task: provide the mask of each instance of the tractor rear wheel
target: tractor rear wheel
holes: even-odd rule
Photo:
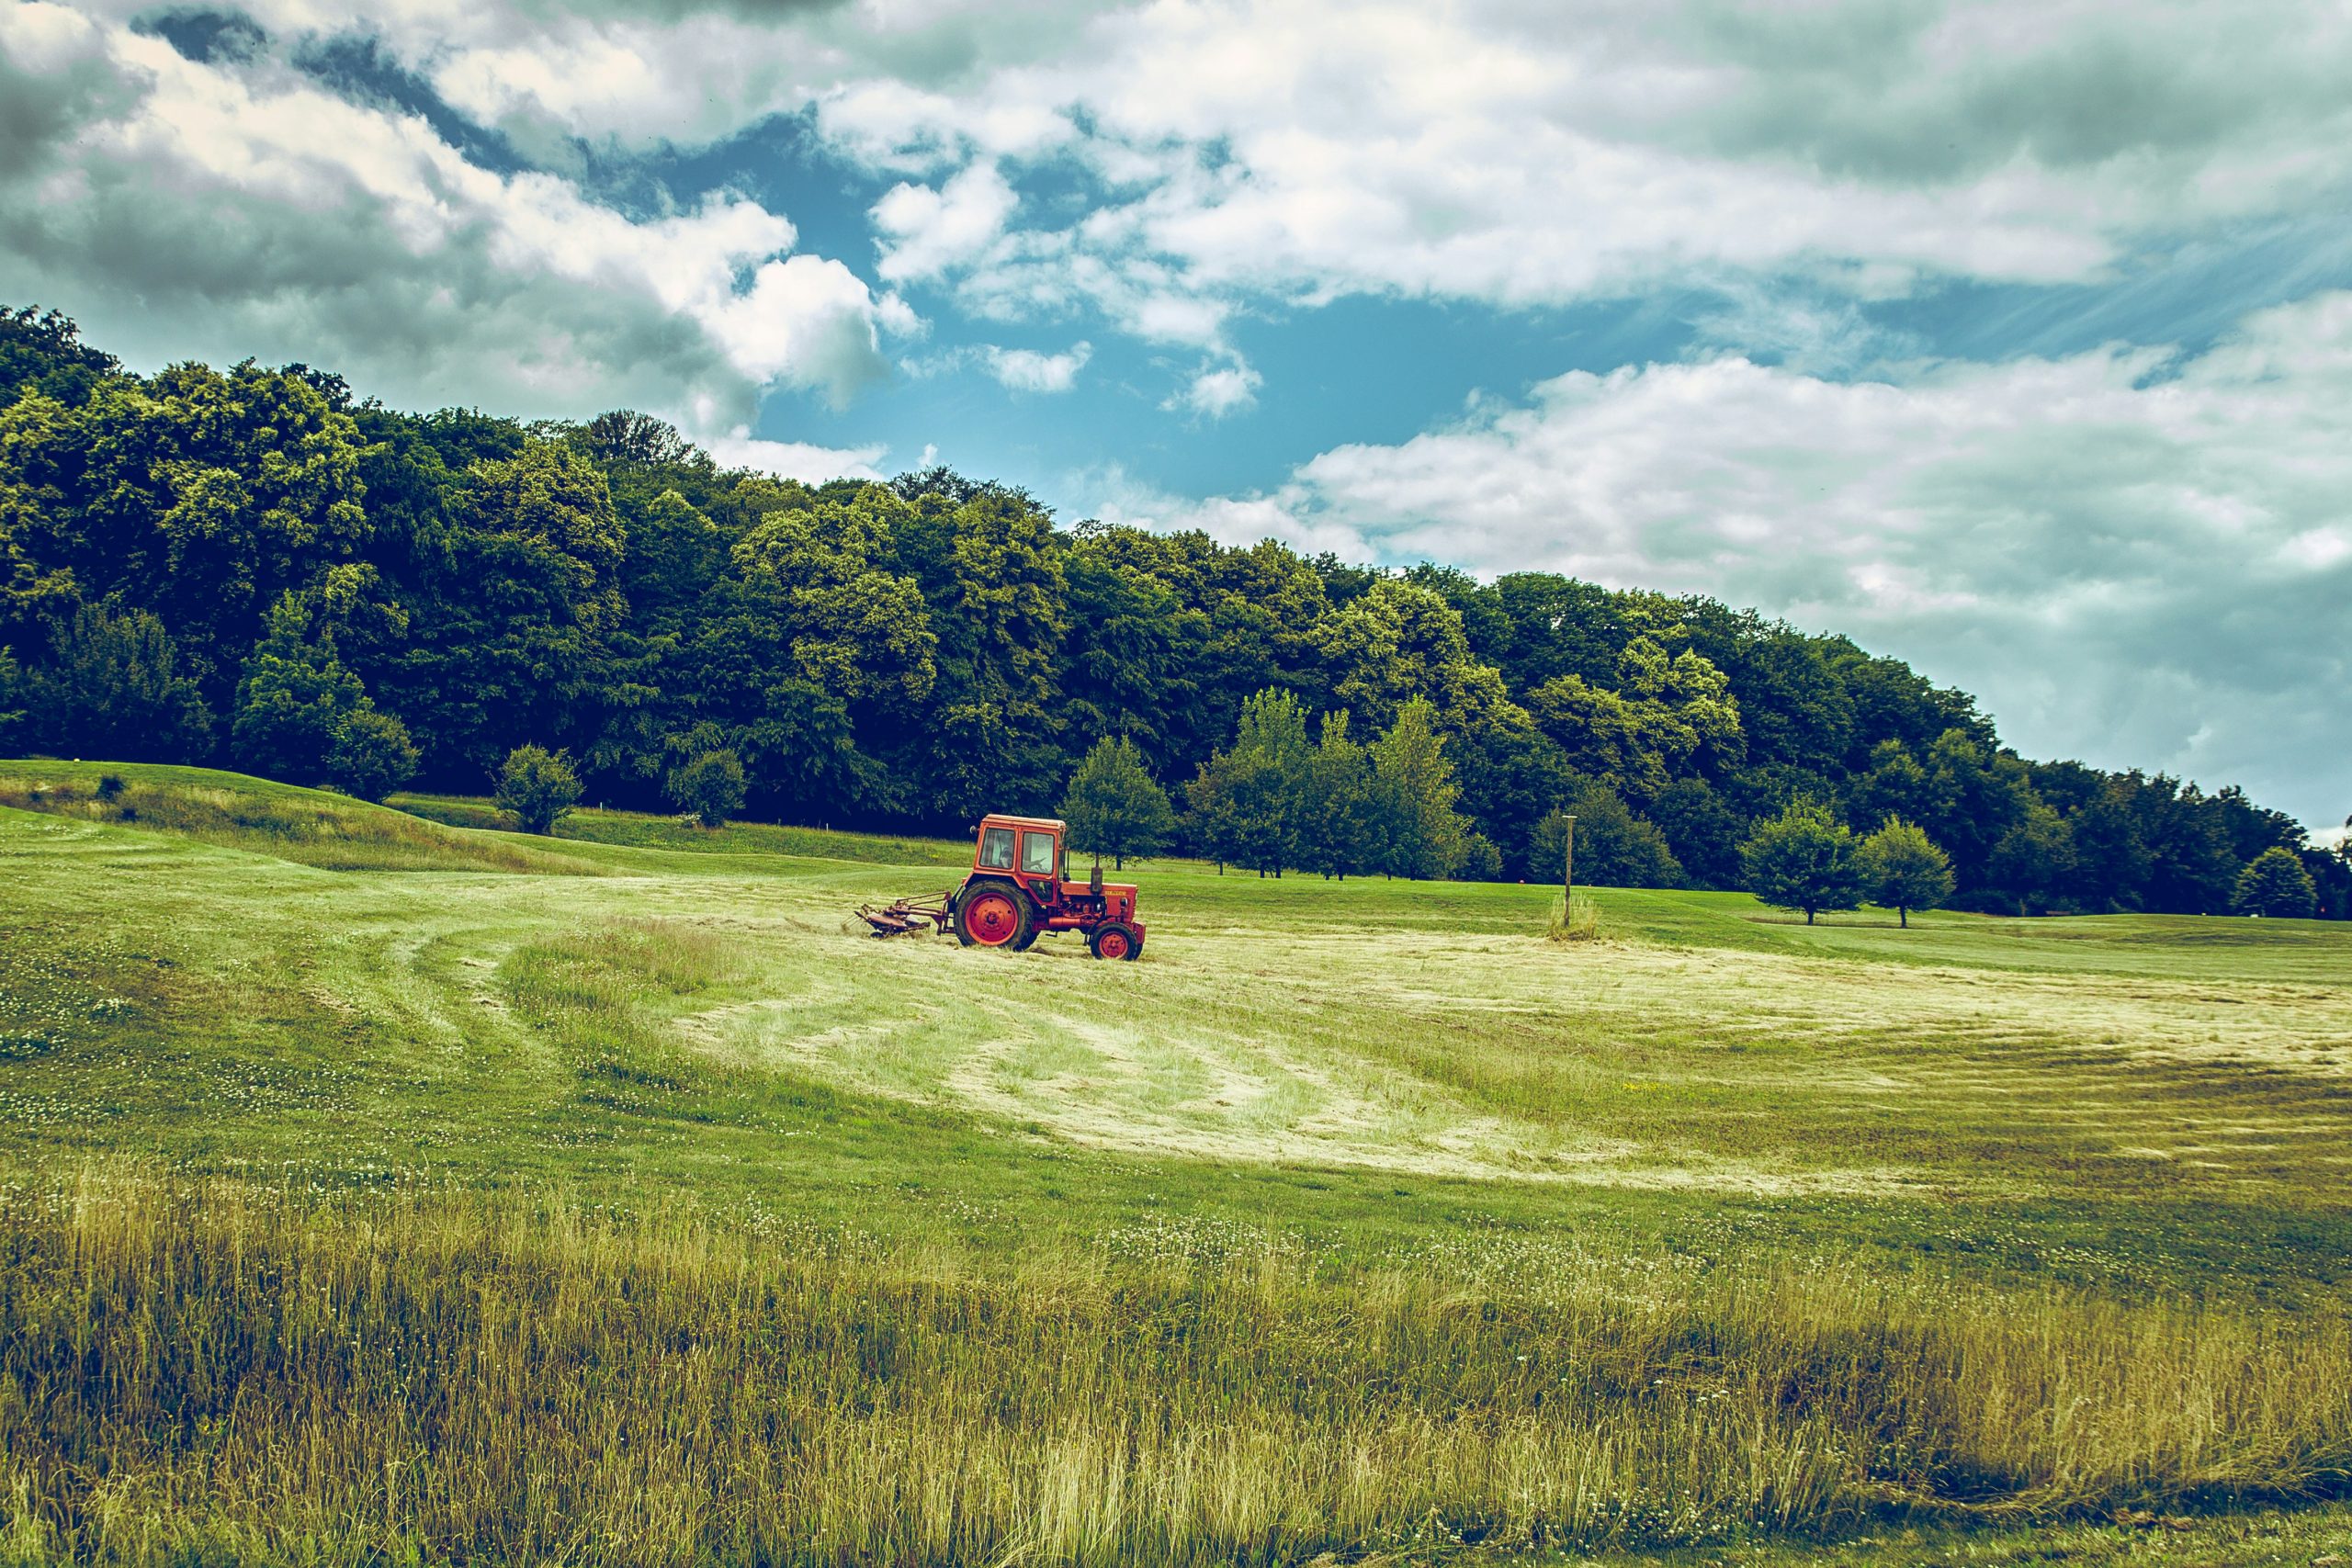
[[[968,887],[956,901],[954,918],[955,931],[961,944],[1009,947],[1016,951],[1025,948],[1035,936],[1034,916],[1027,897],[1010,883],[989,881]]]
[[[1088,936],[1090,951],[1096,959],[1133,961],[1139,957],[1143,937],[1132,928],[1120,922],[1109,922],[1094,929]]]

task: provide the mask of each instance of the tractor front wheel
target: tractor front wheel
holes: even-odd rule
[[[1139,957],[1142,942],[1142,936],[1126,924],[1111,922],[1093,929],[1088,939],[1090,951],[1096,959],[1134,961]]]
[[[1035,935],[1033,916],[1027,897],[1009,884],[989,882],[968,888],[956,902],[954,919],[955,931],[961,944],[1012,948],[1015,952],[1026,947]]]

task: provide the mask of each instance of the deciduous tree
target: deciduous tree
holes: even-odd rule
[[[1382,869],[1391,874],[1427,880],[1448,877],[1461,858],[1467,825],[1455,807],[1459,793],[1435,725],[1435,709],[1427,698],[1414,697],[1399,705],[1395,722],[1371,747],[1374,780],[1374,805],[1385,846]]]
[[[2274,918],[2308,918],[2313,913],[2317,898],[2315,883],[2292,851],[2274,845],[2250,862],[2237,880],[2232,907],[2239,913]]]
[[[1352,738],[1351,713],[1344,709],[1323,716],[1317,743],[1306,765],[1301,860],[1305,868],[1339,879],[1378,866],[1385,856],[1379,815],[1374,809],[1374,776],[1368,750]]]
[[[1749,890],[1766,905],[1804,911],[1809,926],[1819,912],[1855,908],[1860,902],[1861,887],[1849,831],[1825,805],[1804,800],[1790,805],[1779,816],[1760,824],[1742,848]]]
[[[360,681],[340,662],[331,632],[311,633],[311,614],[299,594],[288,592],[273,607],[267,635],[245,660],[232,723],[232,752],[242,768],[261,775],[303,784],[316,784],[323,777],[341,726],[367,699]]]
[[[1164,791],[1150,774],[1135,742],[1125,736],[1100,740],[1078,767],[1060,804],[1060,813],[1068,823],[1070,846],[1082,852],[1113,856],[1115,868],[1123,868],[1125,858],[1159,853],[1171,840],[1177,824],[1173,809]]]
[[[526,744],[511,750],[503,765],[495,795],[496,806],[513,818],[522,831],[547,835],[575,807],[582,789],[567,756],[535,744]]]
[[[420,755],[400,718],[377,710],[365,700],[340,722],[325,761],[328,781],[354,797],[379,803],[414,776]]]
[[[1897,908],[1899,924],[1907,927],[1907,912],[1936,908],[1952,895],[1955,884],[1949,859],[1918,826],[1889,815],[1879,829],[1860,842],[1855,854],[1865,890],[1878,905]]]
[[[67,752],[119,761],[185,762],[208,761],[212,745],[212,717],[193,680],[178,673],[176,647],[158,618],[143,610],[116,615],[99,605],[85,605],[53,629],[50,662],[24,676],[28,728],[33,743]]]
[[[1575,814],[1575,873],[1578,885],[1654,888],[1680,886],[1684,873],[1659,828],[1634,811],[1612,789],[1599,780],[1586,780],[1573,795],[1565,811],[1555,811],[1540,823],[1533,839],[1532,865],[1550,880],[1557,880],[1565,868],[1567,814]]]
[[[742,807],[746,795],[745,771],[735,751],[722,748],[701,751],[672,769],[665,779],[665,792],[673,804],[692,816],[706,829],[718,829]]]

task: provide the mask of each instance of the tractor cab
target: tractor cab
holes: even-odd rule
[[[1074,931],[1083,933],[1096,957],[1132,960],[1140,953],[1145,927],[1134,918],[1137,889],[1132,885],[1104,885],[1098,861],[1085,881],[1069,878],[1064,820],[991,814],[978,824],[972,870],[951,901],[954,931],[963,943],[1025,950],[1044,931]]]

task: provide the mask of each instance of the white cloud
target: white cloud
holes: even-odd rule
[[[993,164],[975,163],[936,188],[904,182],[892,187],[873,208],[871,216],[881,239],[882,256],[877,269],[886,281],[901,282],[931,278],[985,252],[1002,231],[1017,202],[1013,192]]]
[[[569,181],[540,172],[502,176],[468,163],[419,118],[345,101],[270,62],[214,67],[186,61],[164,42],[35,0],[0,9],[0,98],[16,106],[0,173],[0,295],[68,304],[94,337],[148,361],[198,352],[234,360],[249,354],[333,364],[372,390],[406,402],[469,402],[542,413],[585,413],[623,401],[674,413],[700,431],[742,423],[764,386],[797,386],[839,400],[885,373],[875,321],[890,315],[839,261],[792,254],[794,225],[753,202],[722,197],[659,221],[637,222],[587,201]]]
[[[778,7],[741,0],[622,6],[606,0],[420,0],[386,11],[345,0],[253,0],[252,12],[280,38],[369,31],[457,105],[559,165],[582,143],[609,150],[709,143],[776,114],[808,111],[839,152],[904,177],[873,209],[885,283],[945,285],[967,311],[1006,321],[1098,312],[1140,339],[1227,355],[1233,312],[1374,291],[1523,306],[1701,284],[1734,299],[1706,325],[1722,340],[1842,368],[1877,354],[1844,303],[1950,276],[2027,282],[2101,278],[2138,244],[2206,223],[2337,206],[2352,177],[2352,17],[2284,0],[2225,7],[2121,7],[2083,0],[1982,0],[1969,6],[1726,8],[1706,0],[1628,8],[1615,0],[1470,0],[1457,7],[1315,0],[1160,0],[1148,6],[823,4]],[[1021,203],[1014,188],[1030,170],[1091,182],[1082,201]],[[895,333],[920,330],[886,303],[865,308]],[[821,378],[836,396],[872,368]],[[87,0],[119,17],[138,0]],[[1227,376],[1203,395],[1250,390]]]
[[[1206,526],[1231,539],[1269,536],[1359,558],[1443,560],[1484,572],[1551,569],[1616,585],[1707,593],[1846,633],[1977,693],[2027,752],[2174,769],[2213,782],[2235,780],[2319,823],[2352,810],[2352,775],[2343,772],[2346,692],[2352,691],[2352,553],[2335,546],[2352,528],[2352,291],[2253,316],[2235,335],[2164,376],[2165,352],[2109,349],[2055,361],[1913,365],[1895,381],[1844,383],[1734,357],[1556,378],[1523,404],[1491,409],[1397,446],[1343,446],[1315,457],[1272,495],[1187,506],[1110,491],[1108,514]]]
[[[879,481],[884,477],[876,466],[888,451],[881,445],[842,449],[756,438],[741,430],[729,434],[706,438],[701,444],[721,466],[748,468],[813,484],[842,478]]]
[[[1253,406],[1263,377],[1245,364],[1238,362],[1200,369],[1182,390],[1170,399],[1164,406],[1172,409],[1183,409],[1214,420]]]
[[[1310,0],[1164,0],[1072,28],[1059,57],[1025,58],[953,87],[907,94],[881,78],[846,85],[828,100],[826,125],[845,150],[887,167],[985,169],[1044,155],[1093,172],[1102,186],[1082,216],[993,214],[967,244],[914,248],[904,265],[959,282],[971,307],[1007,316],[1093,305],[1140,336],[1223,347],[1216,325],[1237,299],[1258,294],[1314,303],[1345,292],[1401,292],[1521,306],[1645,290],[1662,282],[1799,276],[1846,298],[1884,296],[1942,275],[2032,283],[2097,278],[2145,237],[2218,220],[2305,209],[2352,184],[2352,21],[2289,1],[2226,11],[2016,0],[1861,16],[1846,7],[1735,12],[1710,4],[1427,6]],[[1717,326],[1778,332],[1835,327],[1833,301],[1810,321],[1773,321],[1743,306]],[[1023,106],[1038,118],[1025,137],[990,129]],[[928,187],[904,186],[911,220]]]
[[[1082,340],[1065,352],[1050,355],[1024,349],[1006,349],[989,344],[980,351],[989,373],[1006,388],[1020,391],[1052,393],[1069,391],[1075,384],[1077,375],[1091,356],[1091,345]]]
[[[838,261],[802,254],[763,262],[747,289],[716,290],[694,308],[743,374],[762,384],[788,383],[824,392],[836,403],[884,374],[876,342],[876,304],[865,284]]]

